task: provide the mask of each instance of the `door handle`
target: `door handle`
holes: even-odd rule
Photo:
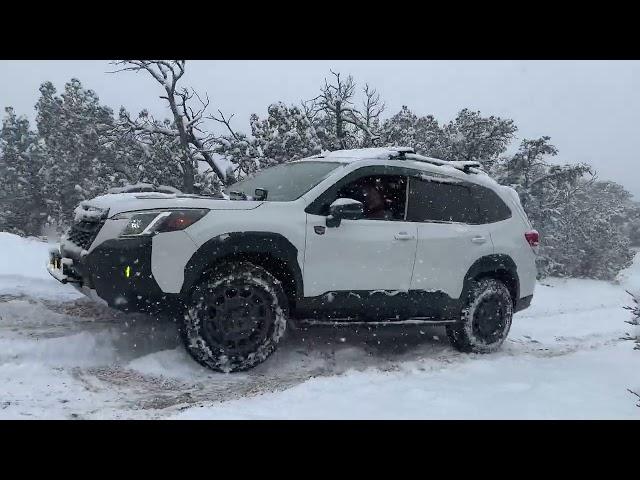
[[[482,236],[476,236],[471,239],[472,242],[476,244],[483,244],[487,241],[486,237]]]
[[[394,237],[397,240],[411,240],[415,238],[415,236],[407,232],[399,232],[395,234]]]

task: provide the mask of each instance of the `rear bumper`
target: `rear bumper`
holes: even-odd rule
[[[514,312],[518,312],[523,310],[529,307],[532,301],[533,297],[533,295],[528,295],[530,296],[523,297],[519,299],[516,303]]]
[[[182,304],[180,295],[164,293],[160,288],[154,278],[151,269],[152,238],[147,237],[142,238],[121,238],[107,240],[88,253],[77,255],[61,249],[65,257],[58,251],[51,251],[47,269],[52,276],[62,283],[71,283],[81,292],[92,298],[96,296],[106,302],[109,306],[123,311],[136,312],[155,313],[180,309]]]

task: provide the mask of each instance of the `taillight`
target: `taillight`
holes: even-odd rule
[[[537,230],[531,230],[524,233],[525,237],[527,241],[531,247],[538,247],[539,243],[539,234]]]

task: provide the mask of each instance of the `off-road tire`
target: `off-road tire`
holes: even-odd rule
[[[491,278],[483,278],[473,282],[467,293],[461,316],[461,322],[446,327],[448,337],[452,345],[457,349],[464,352],[487,353],[492,353],[500,348],[508,335],[511,326],[513,313],[513,300],[507,287],[499,280]]]
[[[186,305],[181,333],[187,350],[193,358],[201,364],[216,371],[227,372],[247,370],[266,360],[275,350],[286,329],[288,306],[287,298],[279,280],[263,268],[245,261],[221,264],[209,271],[195,287]]]

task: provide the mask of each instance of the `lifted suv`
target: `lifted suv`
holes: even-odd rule
[[[214,370],[229,371],[248,369],[265,360],[274,351],[288,324],[311,319],[335,322],[360,321],[394,322],[408,320],[445,325],[451,343],[461,351],[490,352],[500,347],[509,332],[513,313],[530,306],[536,278],[535,251],[538,241],[513,189],[499,185],[471,162],[450,162],[419,156],[406,147],[336,151],[269,168],[230,187],[223,198],[153,192],[109,194],[82,203],[76,210],[75,223],[49,258],[49,272],[62,283],[71,283],[90,296],[101,298],[112,307],[127,311],[172,311],[184,320],[182,331],[186,348],[197,361]]]

